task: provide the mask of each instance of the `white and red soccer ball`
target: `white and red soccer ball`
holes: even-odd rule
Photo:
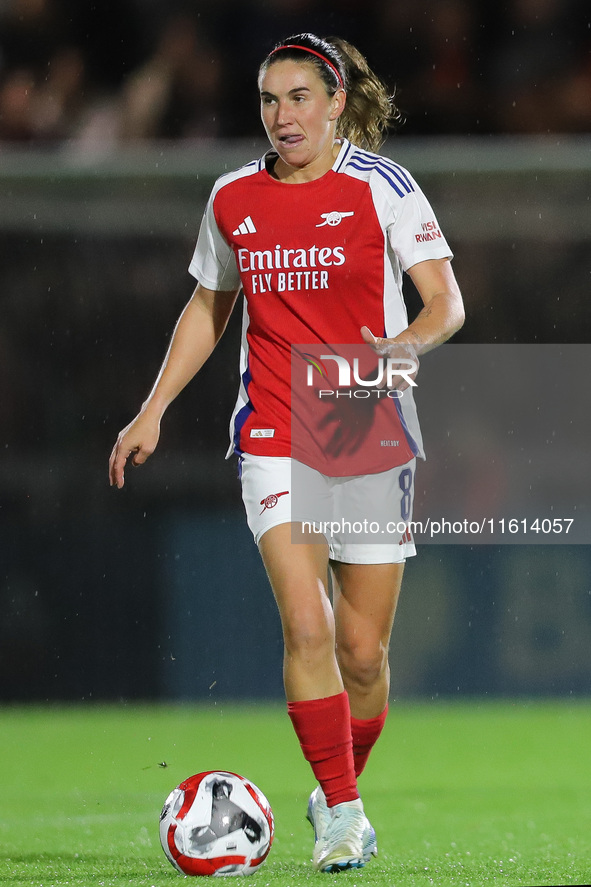
[[[250,781],[234,773],[225,771],[207,771],[190,777],[173,790],[165,802],[160,819],[160,838],[163,850],[174,867],[185,875],[222,876],[251,874],[263,864],[270,850],[274,835],[274,819],[270,804],[261,791]]]

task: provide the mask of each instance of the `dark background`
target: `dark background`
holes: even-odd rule
[[[242,137],[260,134],[255,79],[259,63],[276,42],[301,31],[342,36],[356,44],[391,88],[397,90],[398,103],[407,118],[402,135],[576,132],[587,132],[591,107],[589,84],[591,78],[589,12],[585,0],[512,0],[483,7],[466,0],[366,0],[362,5],[353,0],[191,0],[103,0],[99,3],[74,0],[5,0],[0,9],[0,137],[9,141],[80,139],[86,144],[150,136],[160,138]],[[123,119],[115,119],[123,107]]]
[[[301,29],[341,35],[355,43],[394,89],[406,119],[383,149],[412,170],[427,193],[455,253],[454,266],[465,296],[468,317],[457,343],[589,343],[589,203],[591,76],[589,17],[580,2],[524,0],[479,10],[467,2],[340,3],[306,2],[133,2],[75,3],[68,0],[12,0],[0,10],[0,540],[0,701],[281,697],[281,631],[262,566],[244,520],[234,462],[224,462],[228,423],[238,384],[239,311],[203,373],[168,410],[158,452],[141,471],[129,471],[123,492],[107,488],[107,459],[118,431],[133,417],[154,380],[175,322],[194,284],[186,272],[207,194],[216,175],[263,152],[256,91],[257,65],[275,41]],[[591,672],[591,555],[589,546],[428,545],[409,564],[391,651],[395,695],[587,694]],[[408,288],[409,310],[416,310],[416,295]],[[577,399],[572,410],[589,409]]]

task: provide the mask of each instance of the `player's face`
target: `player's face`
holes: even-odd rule
[[[282,161],[289,167],[309,179],[323,175],[334,163],[333,151],[336,122],[344,107],[346,94],[341,89],[333,96],[329,96],[322,81],[312,64],[286,60],[272,64],[260,78],[261,110],[262,121],[269,139]]]

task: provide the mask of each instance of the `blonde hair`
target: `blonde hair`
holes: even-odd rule
[[[327,40],[312,34],[299,34],[288,38],[273,49],[261,66],[260,72],[264,73],[274,62],[287,59],[313,64],[322,80],[329,95],[334,95],[341,86],[345,89],[347,96],[345,108],[337,122],[336,134],[349,140],[355,145],[373,151],[379,150],[390,128],[402,118],[386,86],[370,68],[364,56],[353,45],[338,37]]]

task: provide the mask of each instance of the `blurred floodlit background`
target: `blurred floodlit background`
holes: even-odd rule
[[[266,579],[243,517],[234,462],[225,463],[226,429],[238,382],[239,310],[214,357],[166,415],[159,451],[140,472],[130,471],[121,494],[107,488],[106,461],[118,431],[131,419],[154,380],[177,316],[193,289],[187,270],[206,198],[216,177],[264,152],[255,81],[259,62],[277,40],[302,30],[343,36],[356,44],[395,92],[406,122],[388,138],[384,152],[412,170],[430,199],[455,253],[454,266],[465,296],[468,322],[455,341],[466,344],[588,344],[590,340],[591,150],[591,14],[581,0],[515,0],[482,8],[468,1],[324,0],[103,0],[0,0],[0,566],[0,700],[273,698],[281,696],[281,635]],[[587,544],[518,546],[426,545],[409,565],[393,643],[393,693],[399,696],[588,694],[591,680],[591,552]],[[573,415],[590,409],[583,385],[574,396],[567,379],[559,395],[572,405]],[[502,453],[481,488],[491,498],[503,484]],[[581,453],[581,477],[589,474],[588,458]],[[437,428],[426,445],[437,452]],[[416,310],[416,298],[409,287],[409,309]],[[556,459],[556,479],[566,467]]]

